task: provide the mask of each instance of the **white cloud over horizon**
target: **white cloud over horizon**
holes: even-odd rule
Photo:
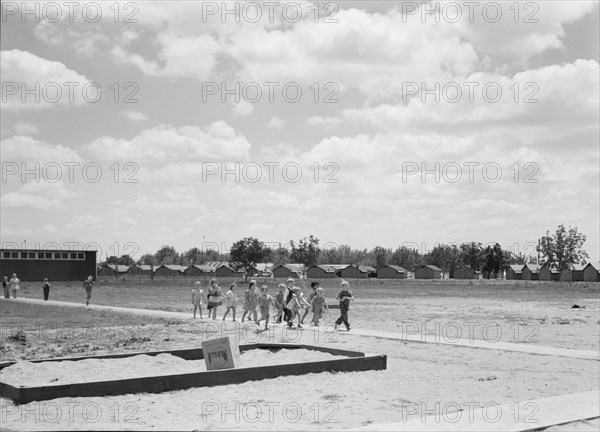
[[[17,19],[2,26],[2,81],[86,83],[93,78],[105,86],[134,82],[139,86],[136,103],[113,102],[113,91],[105,87],[102,103],[65,103],[21,103],[19,93],[2,102],[3,125],[0,153],[8,180],[2,183],[2,234],[6,241],[64,238],[96,241],[106,247],[115,242],[136,242],[143,254],[169,242],[181,251],[203,241],[229,244],[245,236],[256,236],[265,241],[287,241],[314,234],[322,240],[362,247],[426,242],[498,241],[504,246],[532,242],[561,223],[578,227],[589,236],[585,247],[593,260],[600,259],[599,161],[600,71],[597,54],[567,58],[574,45],[590,43],[576,24],[598,17],[598,5],[591,2],[543,2],[534,14],[539,23],[522,22],[535,9],[520,3],[520,22],[515,23],[511,3],[503,4],[502,20],[494,25],[481,18],[480,8],[474,22],[422,22],[420,14],[404,15],[401,6],[392,2],[353,2],[340,5],[336,23],[314,23],[312,2],[300,2],[304,19],[292,24],[276,14],[274,22],[221,22],[220,14],[202,21],[201,5],[193,3],[141,3],[137,23],[81,22],[21,26]],[[202,101],[203,82],[234,84],[278,82],[277,100],[233,103],[232,94]],[[32,181],[33,174],[23,175],[22,168],[32,169],[37,164],[62,166],[60,181]],[[426,89],[460,87],[463,92],[457,103],[416,90],[423,83]],[[303,89],[303,99],[294,104],[280,98],[282,84],[294,82]],[[481,96],[485,84],[501,87],[502,97],[494,103]],[[86,180],[82,166],[101,167],[100,182]],[[324,103],[327,83],[335,83],[337,103]],[[474,101],[469,101],[467,83],[476,83]],[[75,166],[75,181],[68,180],[66,163]],[[490,180],[496,166],[502,169],[498,182]],[[101,5],[104,14],[112,18],[110,4]],[[313,101],[315,82],[320,92],[318,103]],[[460,180],[452,181],[457,166],[462,170]],[[469,181],[469,163],[474,169],[474,181]],[[421,174],[421,168],[435,170],[439,173]]]

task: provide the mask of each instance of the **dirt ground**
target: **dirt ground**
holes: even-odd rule
[[[451,413],[472,406],[494,406],[600,388],[599,361],[435,344],[425,344],[362,336],[342,331],[333,334],[326,330],[288,330],[278,326],[266,332],[257,332],[253,324],[201,320],[162,318],[83,308],[61,307],[49,304],[38,305],[2,300],[2,340],[0,346],[2,361],[9,360],[200,347],[202,341],[225,335],[233,337],[240,343],[268,342],[305,343],[387,355],[387,369],[383,371],[314,374],[284,377],[240,384],[161,393],[87,398],[64,398],[15,406],[9,399],[0,399],[2,430],[333,430],[382,423],[411,421],[422,416],[430,421],[438,413],[442,422]],[[495,285],[387,284],[382,286],[356,283],[350,286],[357,299],[351,310],[352,327],[389,331],[414,330],[423,324],[430,337],[456,337],[456,331],[472,331],[475,338],[489,339],[499,337],[493,330],[501,329],[503,341],[592,350],[598,350],[599,328],[599,310],[598,287],[580,284],[553,286],[546,292],[536,284]],[[136,288],[106,285],[95,290],[93,301],[131,307],[130,299],[137,290],[138,307],[148,308],[157,303],[175,310],[189,311],[187,300],[189,285],[173,286],[170,291],[154,286]],[[549,430],[597,430],[599,423],[597,419],[553,427]],[[67,286],[52,291],[50,299],[84,298],[79,287],[71,292]],[[532,427],[545,414],[531,406]],[[22,290],[21,296],[39,297],[38,288]],[[325,283],[327,296],[334,297],[337,285]],[[114,290],[130,290],[120,296],[114,296]],[[24,330],[25,338],[13,337],[20,330]],[[586,307],[572,310],[573,303]],[[478,333],[486,324],[489,331]],[[513,416],[513,411],[500,414]]]

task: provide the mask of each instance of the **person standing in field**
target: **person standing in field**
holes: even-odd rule
[[[12,294],[13,299],[17,299],[17,293],[20,288],[20,281],[17,277],[17,273],[13,273],[9,283]]]
[[[47,301],[49,297],[49,294],[51,286],[48,282],[48,278],[44,278],[42,288],[43,288],[44,300]]]
[[[2,285],[4,293],[4,297],[7,299],[11,298],[10,297],[9,282],[7,275],[3,277]]]
[[[352,292],[348,290],[350,284],[346,281],[341,281],[341,289],[338,293],[336,298],[339,302],[340,308],[340,316],[335,322],[334,329],[337,330],[340,324],[344,323],[347,331],[352,330],[348,321],[348,314],[350,303],[354,298]]]
[[[249,284],[249,288],[245,291],[244,304],[244,312],[242,316],[242,323],[248,313],[248,319],[252,321],[253,317],[255,322],[257,319],[257,314],[256,310],[257,306],[257,300],[256,281],[252,279]]]
[[[208,302],[207,310],[209,319],[212,315],[213,320],[216,320],[217,310],[218,306],[221,305],[222,300],[221,299],[226,297],[222,293],[221,288],[219,287],[216,279],[211,279],[210,286],[207,298]]]
[[[260,321],[265,320],[265,330],[269,329],[268,328],[270,307],[271,305],[275,308],[275,303],[273,297],[268,294],[268,288],[265,284],[261,288],[261,295],[257,299],[257,300],[261,315],[261,317],[255,321],[256,325],[260,327]]]
[[[236,319],[237,297],[235,291],[237,287],[235,283],[232,283],[229,290],[226,295],[225,304],[227,308],[223,316],[223,321],[225,321],[225,318],[228,314],[231,309],[233,312],[233,320],[235,323]]]
[[[87,296],[86,301],[86,305],[89,305],[90,299],[91,301],[92,289],[94,284],[93,282],[93,278],[90,274],[87,279],[83,282],[83,287],[86,291]]]
[[[316,296],[312,299],[311,304],[313,312],[313,317],[312,321],[313,325],[318,326],[320,318],[322,318],[325,309],[329,310],[324,295],[324,289],[319,286],[316,290]]]
[[[202,304],[207,300],[202,289],[200,290],[201,282],[196,280],[194,288],[192,292],[192,297],[191,301],[194,306],[193,315],[194,320],[198,309],[200,319],[202,319]]]

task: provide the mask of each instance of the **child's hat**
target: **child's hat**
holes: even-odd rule
[[[295,280],[294,279],[290,277],[290,278],[287,279],[287,282],[295,282]]]
[[[196,281],[195,284],[196,285],[201,285],[201,282],[200,281]]]

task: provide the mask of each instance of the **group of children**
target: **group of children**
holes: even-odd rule
[[[286,322],[289,327],[294,327],[294,320],[297,320],[297,327],[301,329],[305,319],[312,309],[313,314],[311,325],[318,326],[325,312],[329,310],[324,294],[324,289],[320,287],[318,282],[311,282],[311,291],[307,299],[299,287],[294,286],[294,279],[288,278],[287,285],[282,283],[277,286],[279,290],[275,297],[271,296],[267,286],[263,285],[259,291],[255,280],[251,280],[248,288],[244,294],[243,313],[240,321],[245,322],[246,317],[260,327],[260,323],[264,320],[265,330],[268,329],[271,307],[275,310],[276,323]],[[223,322],[231,310],[233,321],[236,321],[237,297],[235,291],[237,287],[235,283],[231,284],[228,292],[224,295],[216,279],[212,279],[206,295],[201,288],[201,283],[197,281],[192,292],[193,318],[196,318],[196,312],[202,319],[202,305],[207,304],[208,318],[216,319],[218,306],[223,305],[227,308],[222,318]],[[340,303],[340,316],[335,322],[335,330],[343,322],[349,332],[348,312],[350,301],[355,299],[348,289],[349,285],[348,281],[342,281],[341,289],[336,298]]]
[[[12,296],[15,300],[17,297],[17,293],[20,288],[20,279],[18,279],[16,274],[13,273],[10,280],[4,275],[2,283],[4,297],[7,299],[10,298],[10,294],[12,291]],[[83,287],[86,291],[86,305],[89,305],[91,298],[93,283],[93,277],[90,275],[83,283]],[[49,296],[51,285],[46,277],[43,280],[42,287],[44,299],[46,302],[49,298]]]
[[[13,298],[16,299],[18,291],[20,288],[20,279],[18,279],[16,273],[13,273],[10,281],[7,276],[4,276],[2,283],[4,297],[9,300],[11,292]]]

